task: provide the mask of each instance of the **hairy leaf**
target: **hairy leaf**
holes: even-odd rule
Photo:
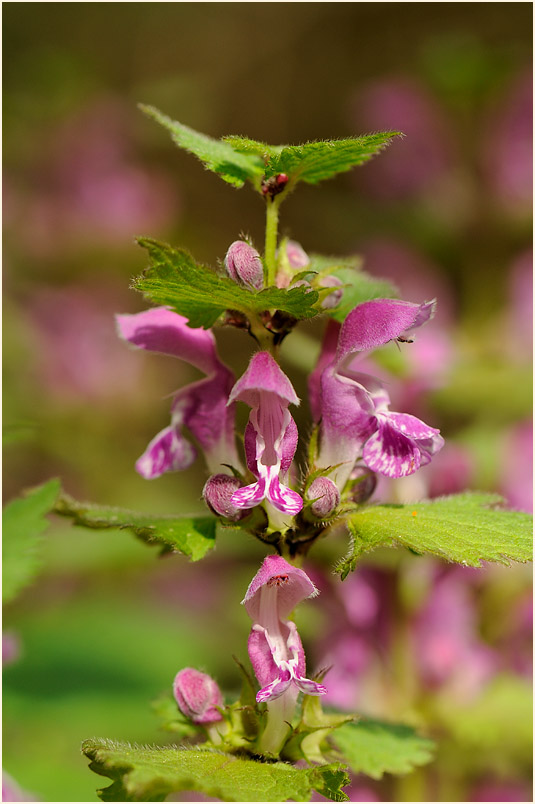
[[[163,801],[170,793],[194,790],[225,801],[309,801],[313,789],[336,801],[346,801],[347,797],[340,788],[350,782],[348,776],[338,764],[316,768],[298,769],[286,763],[269,763],[250,760],[214,750],[199,748],[185,748],[177,746],[153,747],[116,743],[106,740],[86,740],[81,749],[91,761],[90,768],[99,774],[114,779],[114,784],[97,792],[103,801]]]
[[[389,144],[395,136],[399,136],[400,132],[382,132],[353,138],[305,143],[297,146],[284,146],[279,153],[269,159],[266,166],[266,177],[285,172],[293,181],[303,181],[314,184],[348,170],[367,161]]]
[[[482,561],[493,561],[508,565],[511,560],[525,562],[532,559],[532,518],[527,514],[505,509],[499,506],[504,502],[498,495],[472,492],[444,497],[431,501],[413,504],[390,504],[370,506],[350,515],[346,521],[352,537],[352,544],[348,556],[336,567],[343,579],[353,570],[360,555],[379,546],[398,542],[418,553],[431,553],[448,560],[469,566],[480,567]]]
[[[196,156],[204,165],[207,169],[219,175],[223,180],[236,187],[242,187],[246,180],[255,180],[262,176],[264,169],[263,162],[256,153],[252,152],[245,153],[232,147],[228,142],[217,140],[194,130],[168,117],[152,106],[139,105],[144,112],[170,131],[173,141],[181,148]]]
[[[25,496],[7,504],[3,512],[3,527],[2,550],[3,565],[2,572],[2,598],[4,602],[12,600],[33,578],[39,567],[38,549],[43,533],[50,523],[44,516],[52,510],[60,491],[60,482],[55,478],[46,483],[27,492]]]
[[[380,779],[384,773],[399,774],[409,773],[415,766],[424,765],[433,759],[434,742],[419,735],[409,726],[364,719],[354,723],[349,723],[338,728],[330,738],[340,751],[354,773],[363,773],[375,779]]]
[[[224,142],[228,143],[234,150],[240,153],[251,154],[255,154],[263,159],[263,161],[267,161],[271,157],[279,153],[286,146],[275,146],[271,145],[245,137],[236,135],[230,135],[222,138]]]
[[[66,494],[61,494],[54,508],[55,513],[72,518],[74,525],[97,529],[128,529],[145,542],[162,546],[165,550],[183,553],[193,561],[201,560],[215,545],[216,519],[212,517],[181,517],[149,515],[113,507],[78,502]]]
[[[138,243],[149,251],[151,266],[132,285],[144,293],[144,297],[155,303],[169,307],[187,318],[192,327],[210,327],[226,309],[237,310],[245,314],[259,313],[269,309],[281,310],[299,319],[311,318],[318,313],[314,306],[319,294],[302,287],[289,290],[271,287],[255,293],[237,284],[228,277],[220,276],[207,267],[196,263],[192,256],[184,249],[176,249],[148,238],[139,238]]]

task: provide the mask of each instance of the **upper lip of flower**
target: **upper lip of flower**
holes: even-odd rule
[[[317,596],[319,592],[306,573],[302,570],[290,564],[280,556],[271,555],[267,557],[251,582],[242,603],[253,621],[258,622],[260,614],[260,592],[263,587],[271,585],[277,587],[277,614],[280,619],[286,618],[300,602],[308,598]],[[279,579],[280,583],[275,582]]]

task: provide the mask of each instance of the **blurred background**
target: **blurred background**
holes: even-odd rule
[[[515,509],[532,510],[531,4],[525,3],[4,3],[4,492],[7,500],[54,475],[77,498],[161,514],[202,512],[203,465],[147,483],[134,472],[134,463],[154,434],[168,423],[169,394],[198,376],[178,361],[131,352],[116,339],[112,313],[143,310],[143,299],[127,286],[146,264],[133,236],[149,235],[190,249],[197,258],[215,266],[242,231],[263,246],[263,205],[247,187],[237,192],[172,145],[167,133],[137,111],[137,102],[153,104],[172,117],[213,136],[240,134],[278,144],[396,129],[407,134],[373,162],[316,188],[302,186],[282,209],[282,230],[310,252],[363,255],[366,271],[396,281],[403,298],[416,302],[438,296],[438,316],[401,355],[393,346],[376,354],[377,372],[388,378],[394,409],[410,411],[443,431],[447,445],[429,467],[408,479],[378,487],[378,499],[409,500],[474,488],[501,492]],[[223,530],[214,553],[198,565],[176,556],[164,558],[123,531],[84,531],[54,519],[47,533],[39,578],[4,613],[4,763],[11,794],[47,801],[95,801],[99,782],[78,750],[82,739],[94,736],[150,743],[172,741],[159,727],[150,705],[184,665],[211,672],[230,696],[240,684],[231,653],[245,660],[249,622],[239,603],[265,552],[261,545],[240,532]],[[350,798],[363,801],[526,801],[531,799],[531,574],[528,567],[468,569],[397,551],[374,552],[343,585],[328,570],[347,548],[343,538],[313,550],[308,566],[323,594],[298,612],[311,669],[331,663],[329,701],[339,708],[412,724],[439,740],[436,762],[407,777],[354,780]],[[323,323],[313,322],[288,339],[283,359],[300,396],[306,400],[306,377],[318,352]],[[252,345],[240,332],[218,331],[221,356],[238,373],[244,370]],[[306,402],[297,424],[308,427]]]

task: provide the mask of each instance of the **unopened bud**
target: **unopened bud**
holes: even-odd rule
[[[366,467],[360,466],[353,469],[350,478],[350,490],[349,495],[353,502],[358,504],[366,502],[372,495],[375,490],[377,483],[377,475]]]
[[[306,496],[308,500],[312,500],[311,510],[314,515],[319,518],[323,518],[330,515],[336,508],[340,501],[340,494],[338,489],[334,482],[329,478],[324,476],[319,476],[313,481],[308,489]]]
[[[281,173],[274,176],[272,176],[267,179],[262,180],[261,188],[263,196],[268,196],[272,199],[284,190],[289,180],[288,175]]]
[[[343,290],[340,286],[344,285],[338,277],[332,276],[326,276],[321,279],[320,284],[321,287],[327,287],[340,288],[329,294],[324,297],[321,303],[321,308],[328,309],[335,307],[340,301],[343,294]]]
[[[236,282],[255,290],[261,290],[264,285],[264,277],[262,261],[257,251],[245,241],[235,241],[230,246],[225,257],[224,263],[229,276]]]
[[[216,682],[208,675],[192,668],[185,668],[176,675],[173,685],[174,696],[179,708],[185,716],[195,723],[205,725],[222,720],[222,716],[216,707],[222,707],[224,702],[222,694]]]
[[[236,521],[246,514],[246,512],[233,506],[230,501],[232,496],[240,487],[240,482],[238,478],[224,474],[217,474],[210,477],[207,481],[203,489],[203,496],[205,501],[211,510],[216,514],[231,520]]]
[[[294,269],[307,267],[309,265],[310,261],[309,257],[299,243],[295,241],[289,240],[286,244],[286,253],[289,264]]]

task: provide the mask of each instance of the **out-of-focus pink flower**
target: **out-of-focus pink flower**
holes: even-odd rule
[[[37,170],[38,178],[31,196],[27,197],[12,188],[11,195],[11,223],[33,233],[25,242],[25,247],[36,255],[51,255],[74,241],[95,245],[99,243],[124,245],[131,242],[132,232],[152,230],[158,232],[168,227],[177,216],[177,197],[171,183],[163,173],[154,170],[150,172],[136,164],[132,136],[132,113],[115,99],[104,98],[60,126],[50,144],[43,149],[43,163]]]
[[[532,512],[533,508],[533,429],[532,420],[519,423],[511,428],[506,438],[502,464],[502,490],[510,507],[521,511]]]
[[[486,132],[484,156],[489,182],[492,188],[505,204],[518,206],[527,212],[531,210],[532,198],[533,154],[533,96],[532,77],[529,73],[517,77],[493,111],[485,128]]]
[[[337,586],[339,596],[343,603],[348,619],[352,626],[363,629],[372,628],[376,625],[380,607],[378,580],[377,574],[364,569],[353,573],[341,584]]]
[[[35,366],[35,371],[48,392],[56,396],[96,400],[132,394],[139,385],[140,369],[133,361],[124,361],[124,351],[117,341],[113,323],[113,313],[122,294],[118,293],[114,287],[95,287],[80,284],[57,289],[45,288],[38,289],[26,304],[29,337],[35,341],[34,351],[39,356]]]
[[[2,664],[4,667],[15,662],[19,658],[21,651],[20,640],[17,634],[13,632],[6,632],[2,634]]]
[[[2,770],[2,802],[30,802],[39,800],[34,797],[34,796],[23,790],[20,787],[10,775],[6,772]]]
[[[444,448],[424,471],[424,476],[428,482],[428,492],[426,496],[433,497],[457,493],[466,490],[469,486],[475,471],[475,461],[468,449],[457,444],[447,442]]]
[[[436,183],[445,176],[452,163],[451,144],[453,140],[448,122],[435,98],[419,83],[409,78],[386,78],[368,84],[356,95],[353,107],[353,117],[360,131],[401,131],[407,136],[402,140],[394,141],[380,158],[373,161],[361,176],[371,194],[384,199],[401,199],[428,194],[436,190]]]
[[[522,253],[514,261],[511,267],[509,277],[509,301],[508,318],[506,328],[507,335],[505,342],[508,347],[508,356],[515,361],[531,362],[533,346],[533,254],[530,250]]]
[[[482,781],[472,792],[469,800],[476,802],[527,802],[533,800],[533,792],[529,785],[513,778],[509,781],[494,779]]]
[[[454,694],[465,701],[478,694],[497,669],[497,656],[477,635],[477,613],[469,585],[458,571],[446,569],[438,570],[428,599],[415,619],[412,634],[414,655],[418,657],[418,667],[423,681],[433,687],[447,684]]]
[[[402,298],[438,298],[439,302],[433,318],[426,327],[426,336],[431,329],[449,327],[455,315],[455,306],[452,292],[444,276],[441,275],[440,268],[425,255],[401,241],[385,237],[370,239],[360,245],[359,252],[363,258],[366,270],[374,275],[391,280],[398,287]]]
[[[368,639],[347,629],[334,631],[331,636],[330,647],[325,653],[322,659],[322,665],[330,668],[326,678],[327,692],[325,698],[325,704],[338,707],[345,711],[353,711],[360,701],[360,684],[362,676],[369,670],[374,657],[374,651]]]

